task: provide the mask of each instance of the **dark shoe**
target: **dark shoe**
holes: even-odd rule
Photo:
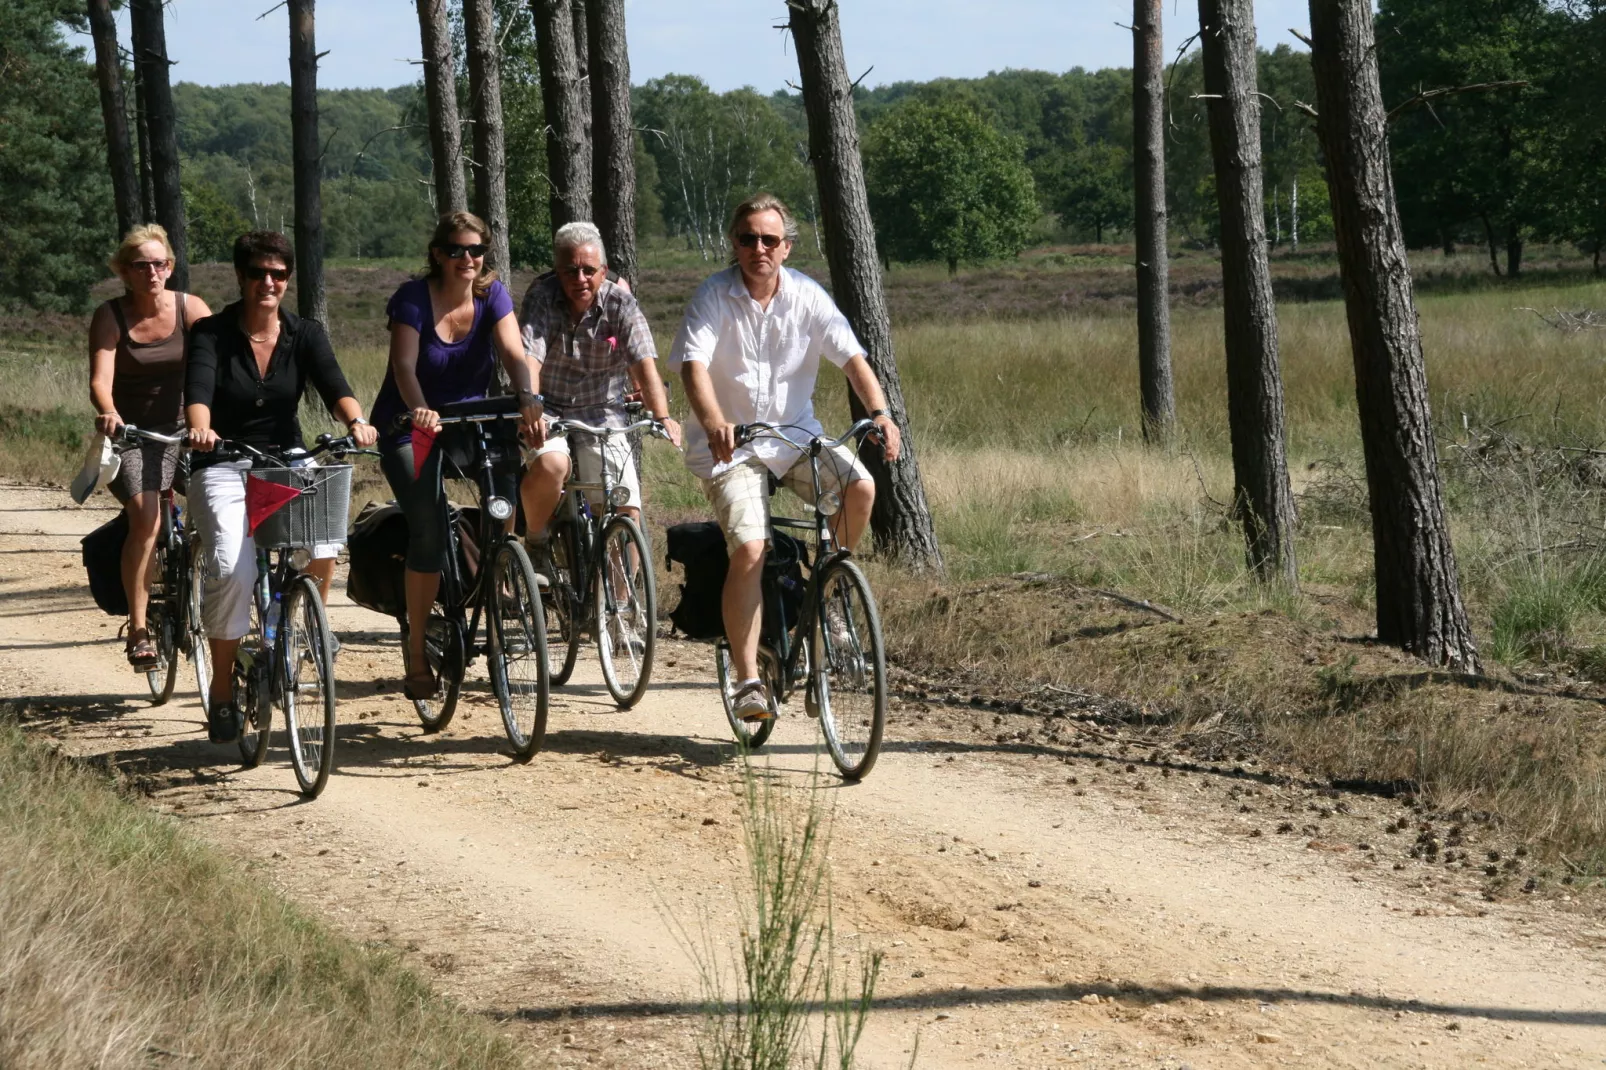
[[[433,672],[426,665],[420,672],[407,674],[404,678],[403,690],[407,699],[414,701],[430,701],[437,697],[439,685]]]
[[[237,741],[243,728],[244,716],[237,706],[232,701],[213,704],[208,713],[207,721],[209,741],[215,744],[224,744]]]

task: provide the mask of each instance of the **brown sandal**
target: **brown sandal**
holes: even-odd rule
[[[439,687],[433,672],[426,665],[420,672],[407,674],[404,678],[403,687],[405,697],[414,701],[426,701],[434,699],[438,693]]]
[[[149,635],[148,631],[143,631],[137,635],[130,633],[125,652],[129,662],[135,671],[148,672],[158,667],[161,661],[160,655]]]

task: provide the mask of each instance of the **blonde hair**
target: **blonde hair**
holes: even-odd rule
[[[108,267],[116,273],[130,266],[137,256],[139,246],[152,241],[160,242],[164,249],[166,258],[170,263],[176,259],[166,229],[157,223],[143,223],[135,226],[126,232],[116,250],[107,261]]]
[[[483,243],[489,244],[491,236],[490,229],[481,218],[471,212],[457,211],[443,214],[439,217],[429,244],[431,250],[448,244],[452,235],[458,231],[467,230],[479,235]],[[473,295],[477,298],[484,298],[498,277],[496,271],[483,267],[472,284]],[[426,278],[439,281],[443,276],[440,263],[433,255],[429,255]]]

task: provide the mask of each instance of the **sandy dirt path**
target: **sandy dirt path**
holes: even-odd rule
[[[1028,743],[1022,715],[937,703],[910,683],[892,709],[886,750],[870,779],[852,788],[824,777],[820,794],[835,815],[831,853],[838,944],[886,954],[863,1065],[906,1067],[917,1034],[919,1067],[1599,1067],[1606,1063],[1606,931],[1597,912],[1567,901],[1479,895],[1484,843],[1458,868],[1409,859],[1410,834],[1386,833],[1406,812],[1388,800],[1336,795],[1252,769],[1190,764],[1094,722],[1075,722],[1053,741]],[[13,701],[28,728],[79,755],[112,754],[151,800],[351,936],[389,943],[466,1005],[503,1023],[551,1065],[634,1067],[694,1066],[699,974],[676,927],[726,948],[734,942],[743,877],[739,781],[704,645],[662,641],[654,687],[637,711],[614,710],[585,648],[576,682],[555,694],[547,745],[528,766],[510,761],[480,665],[460,713],[446,733],[424,736],[399,692],[394,623],[335,596],[330,614],[341,637],[339,765],[322,799],[300,802],[282,745],[258,771],[240,771],[234,749],[208,745],[188,674],[170,705],[152,709],[122,658],[115,622],[92,607],[78,561],[78,538],[110,513],[72,507],[62,490],[0,485],[0,696]],[[768,773],[803,788],[817,762],[815,726],[798,712],[782,722],[761,761]]]

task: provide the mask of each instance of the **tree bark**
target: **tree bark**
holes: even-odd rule
[[[587,0],[570,0],[581,115],[581,134],[583,146],[594,154],[593,143],[593,119],[591,74],[591,54],[589,40],[589,13]],[[593,182],[595,182],[595,172],[593,168]]]
[[[165,228],[174,251],[175,264],[167,285],[173,290],[188,291],[187,243],[175,112],[172,99],[165,40],[163,0],[131,0],[131,24],[135,58],[140,67],[145,90],[152,165],[153,192],[156,220]]]
[[[1386,111],[1382,103],[1370,0],[1310,0],[1312,56],[1319,110],[1318,131],[1326,163],[1352,347],[1373,526],[1378,637],[1434,663],[1476,672],[1478,655],[1459,592],[1456,565],[1441,492],[1423,352],[1407,255],[1392,182]]]
[[[1507,269],[1507,278],[1515,279],[1519,277],[1525,244],[1520,225],[1513,223],[1508,226],[1506,245]]]
[[[1492,268],[1497,278],[1503,275],[1498,256],[1497,247],[1493,226],[1486,214],[1481,217],[1486,233],[1488,253]]]
[[[1286,461],[1283,393],[1279,362],[1277,325],[1265,233],[1255,33],[1250,0],[1199,0],[1205,81],[1220,217],[1229,418],[1235,477],[1235,506],[1243,521],[1250,565],[1262,582],[1298,583],[1293,534],[1295,514]]]
[[[810,154],[820,195],[820,214],[835,300],[851,324],[886,395],[890,413],[903,435],[903,450],[898,462],[888,465],[873,443],[863,451],[878,490],[870,523],[876,547],[910,569],[941,573],[943,563],[920,474],[896,365],[889,318],[866,190],[851,86],[842,46],[836,0],[788,0],[790,28],[796,45],[809,132]],[[854,419],[867,415],[857,397],[849,395]]]
[[[456,77],[447,22],[446,0],[416,0],[419,19],[435,194],[435,206],[438,214],[467,210],[468,202],[461,162],[461,135],[456,94]]]
[[[320,142],[317,91],[318,56],[315,39],[315,0],[289,0],[291,108],[295,217],[295,243],[298,313],[304,318],[327,324],[327,304],[323,265],[324,243],[321,202],[321,177],[322,147]]]
[[[130,141],[126,104],[122,83],[122,67],[118,49],[117,31],[108,0],[88,0],[88,16],[95,49],[97,77],[107,144],[108,165],[112,181],[120,237],[131,229],[140,218],[140,193]]]
[[[474,175],[474,210],[491,229],[487,266],[505,275],[511,270],[506,178],[507,169],[500,75],[500,61],[493,0],[465,0],[463,11],[469,73],[475,162]]]
[[[154,183],[152,176],[148,115],[143,75],[136,56],[133,63],[133,72],[135,87],[135,124],[137,135],[138,162],[140,193],[140,222],[155,221]]]
[[[548,174],[551,182],[550,211],[553,231],[572,221],[588,221],[592,218],[591,150],[585,139],[585,118],[582,103],[579,61],[575,51],[574,24],[570,0],[530,0],[536,28],[542,97],[547,123]]]
[[[636,195],[635,142],[630,99],[630,75],[625,22],[625,0],[585,0],[589,26],[591,104],[593,140],[594,220],[604,237],[610,271],[625,278],[634,290],[638,282],[635,206]]]
[[[1176,422],[1170,339],[1169,276],[1164,136],[1164,63],[1162,29],[1163,0],[1134,0],[1134,64],[1133,85],[1135,210],[1139,368],[1143,431],[1146,441],[1163,442],[1169,438]]]

